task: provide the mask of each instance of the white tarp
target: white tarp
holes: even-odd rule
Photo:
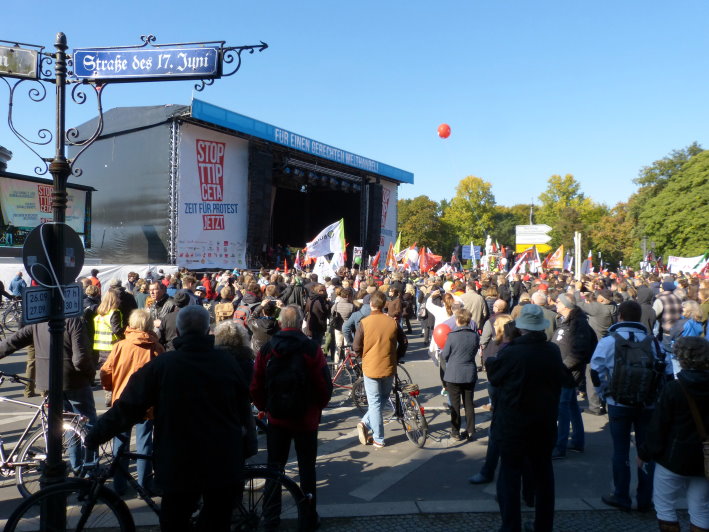
[[[178,199],[178,231],[176,243],[176,261],[179,266],[191,269],[214,268],[220,269],[245,268],[248,212],[248,141],[189,124],[182,124],[181,129]]]

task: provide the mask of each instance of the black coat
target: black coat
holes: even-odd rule
[[[559,347],[564,365],[571,371],[577,384],[581,383],[585,377],[585,365],[589,362],[597,344],[596,334],[591,327],[585,314],[579,307],[572,309],[568,317],[559,323],[558,327],[553,336],[552,341]]]
[[[489,383],[497,388],[497,401],[493,416],[492,436],[499,442],[502,452],[518,452],[522,447],[529,448],[533,452],[550,452],[555,444],[557,435],[557,415],[561,386],[573,387],[573,380],[569,371],[563,364],[558,346],[547,341],[543,330],[526,334],[511,341],[506,347],[499,351],[498,356],[487,360],[486,366]]]
[[[97,422],[86,438],[87,446],[102,443],[143,419],[148,408],[154,407],[154,466],[157,479],[165,492],[213,490],[228,486],[238,486],[241,482],[243,463],[243,429],[251,415],[247,379],[237,359],[227,351],[214,348],[214,337],[210,335],[186,335],[173,340],[177,350],[161,354],[132,375],[120,398]],[[218,467],[186,467],[195,459],[195,452],[201,456],[219,457]]]
[[[63,348],[64,353],[63,368],[63,390],[72,390],[84,388],[92,383],[96,369],[89,345],[84,323],[82,318],[66,318]],[[37,389],[49,390],[49,367],[50,335],[47,321],[39,324],[25,326],[0,343],[0,358],[33,344],[35,345],[36,375],[35,379]]]
[[[686,398],[680,386],[680,381],[696,404],[703,422],[705,430],[709,430],[709,372],[703,371],[682,370],[678,375],[678,379],[667,383],[664,387],[653,415],[644,443],[638,453],[644,461],[655,461],[676,474],[687,476],[704,476],[702,444]]]

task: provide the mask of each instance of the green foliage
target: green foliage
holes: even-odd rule
[[[426,196],[422,195],[412,199],[403,199],[398,201],[398,229],[402,235],[402,247],[407,247],[416,243],[421,247],[428,247],[437,253],[448,253],[455,244],[455,239],[450,228],[446,225],[441,216],[442,212],[439,204]]]
[[[694,155],[676,172],[669,179],[660,192],[647,201],[638,218],[646,233],[656,244],[656,253],[665,257],[670,255],[690,257],[704,253],[709,246],[709,150]]]
[[[635,242],[633,235],[633,221],[630,215],[627,203],[619,203],[592,225],[589,235],[592,247],[602,252],[604,262],[610,263],[612,267],[617,267],[621,260],[627,265],[633,265],[629,260],[633,253]]]
[[[573,246],[573,238],[574,232],[578,231],[587,236],[591,228],[597,222],[607,213],[607,207],[595,203],[581,192],[580,185],[570,173],[564,176],[552,175],[548,181],[548,187],[539,197],[541,205],[534,223],[544,223],[552,227],[550,246],[555,248],[562,244],[570,250]],[[589,248],[593,247],[592,243],[588,242]]]
[[[492,185],[480,178],[473,176],[468,176],[460,181],[456,188],[456,194],[443,214],[444,223],[449,224],[459,243],[467,243],[472,240],[479,242],[485,239],[487,233],[493,229],[493,222],[495,199],[491,191]]]
[[[497,205],[494,212],[493,219],[494,228],[490,234],[502,245],[515,247],[516,234],[515,225],[525,225],[529,223],[530,204],[517,204],[510,207]]]

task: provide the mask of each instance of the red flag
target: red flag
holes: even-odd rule
[[[380,259],[381,251],[378,251],[371,263],[371,269],[377,269],[378,265]]]
[[[287,274],[289,273],[287,261],[288,260],[284,258],[284,273]]]

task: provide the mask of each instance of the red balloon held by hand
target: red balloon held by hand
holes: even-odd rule
[[[444,123],[444,124],[439,125],[438,129],[438,133],[439,137],[444,138],[444,139],[449,137],[451,133],[451,129],[449,125]]]
[[[439,349],[444,349],[448,335],[451,331],[451,329],[446,323],[441,323],[434,328],[433,334],[433,338],[435,343]]]

